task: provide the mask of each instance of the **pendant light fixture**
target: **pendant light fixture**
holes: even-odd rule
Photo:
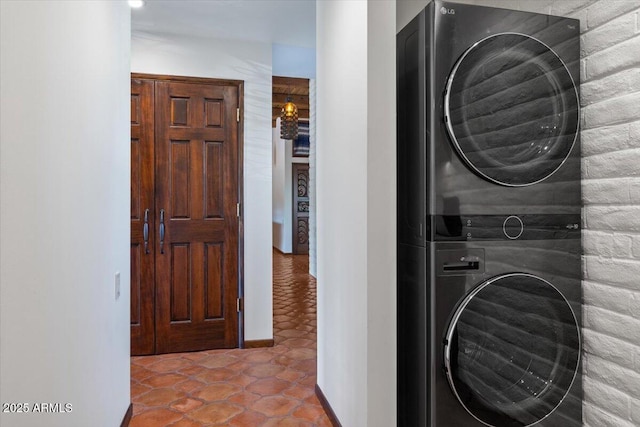
[[[286,97],[286,102],[281,111],[281,139],[292,140],[298,137],[298,110],[296,106],[292,101],[290,96]]]

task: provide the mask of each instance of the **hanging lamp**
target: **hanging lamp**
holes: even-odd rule
[[[281,139],[292,140],[298,137],[298,110],[296,106],[292,101],[291,97],[287,96],[285,105],[282,108],[280,118],[281,116]]]

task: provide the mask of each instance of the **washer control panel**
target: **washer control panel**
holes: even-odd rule
[[[453,250],[436,250],[437,276],[465,275],[482,274],[485,270],[485,256],[484,249],[470,248],[469,249]]]

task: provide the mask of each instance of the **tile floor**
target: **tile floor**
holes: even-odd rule
[[[316,366],[316,280],[308,274],[308,257],[282,254],[274,250],[274,334],[275,346],[271,348],[221,350],[136,357],[131,359],[131,392],[135,412],[129,427],[276,426],[332,426],[314,393]]]

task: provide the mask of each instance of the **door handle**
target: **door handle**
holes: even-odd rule
[[[165,213],[164,209],[160,209],[160,223],[159,227],[160,243],[160,253],[164,255],[164,240],[165,234],[164,213]]]
[[[143,235],[144,243],[144,248],[145,254],[149,254],[150,252],[148,247],[149,233],[149,226],[148,221],[149,209],[146,209],[144,215]]]

